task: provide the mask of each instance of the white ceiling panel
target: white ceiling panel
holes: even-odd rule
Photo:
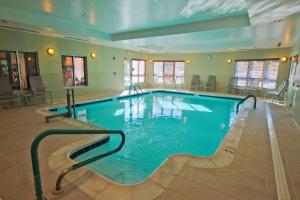
[[[16,0],[0,0],[0,28],[10,28],[25,29],[45,35],[50,35],[56,37],[71,37],[83,41],[134,50],[169,52],[202,51],[222,51],[239,49],[272,48],[281,42],[283,47],[291,46],[299,37],[300,30],[300,0],[233,0],[229,1],[219,0],[75,0],[28,0],[24,1]]]

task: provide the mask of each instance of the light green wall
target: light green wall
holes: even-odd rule
[[[217,90],[222,92],[227,86],[234,69],[234,61],[231,65],[226,63],[227,58],[234,60],[243,59],[278,58],[285,55],[286,56],[290,54],[290,48],[281,49],[259,50],[219,53],[161,54],[156,54],[132,52],[128,55],[128,50],[107,47],[103,46],[65,39],[15,31],[0,29],[0,49],[5,50],[38,51],[40,72],[44,79],[46,85],[54,94],[54,98],[62,98],[65,94],[63,87],[63,80],[61,64],[61,55],[72,55],[87,56],[88,72],[88,86],[76,89],[76,96],[96,94],[103,91],[119,91],[124,89],[124,56],[128,59],[134,58],[160,60],[181,60],[192,59],[192,64],[186,64],[185,77],[185,88],[189,88],[191,80],[193,74],[199,74],[204,82],[206,82],[208,75],[217,75]],[[147,63],[146,69],[147,75],[147,81],[144,86],[153,87],[153,63]],[[289,67],[287,63],[280,63],[280,70],[278,79],[278,83],[287,78],[288,70]],[[49,56],[45,51],[50,47],[56,50],[55,56]],[[96,52],[97,58],[94,60],[90,58],[90,52]],[[213,58],[210,60],[206,59],[209,55]],[[116,60],[112,59],[116,56]],[[112,74],[116,71],[116,75]]]
[[[231,78],[233,74],[234,69],[234,60],[247,59],[279,58],[283,56],[288,56],[290,53],[290,48],[282,48],[280,49],[256,50],[233,52],[211,53],[170,54],[154,54],[148,55],[149,59],[150,57],[154,60],[182,60],[191,59],[192,63],[185,65],[185,88],[189,88],[193,73],[194,74],[199,74],[203,82],[206,82],[209,75],[217,75],[217,91],[222,92],[226,89]],[[283,79],[287,79],[289,68],[288,62],[284,63],[280,62],[280,66],[277,84],[280,84]],[[148,79],[150,83],[153,83],[153,64],[148,64],[148,66],[151,70],[148,69]],[[226,60],[230,57],[233,61],[231,64],[227,64]],[[211,60],[208,59],[208,56],[211,56]]]
[[[34,34],[8,30],[0,29],[0,36],[1,40],[0,45],[0,50],[16,50],[23,51],[38,52],[39,64],[40,73],[44,80],[45,84],[53,93],[55,98],[60,98],[64,97],[65,93],[63,86],[63,79],[61,61],[61,55],[70,55],[87,56],[88,76],[88,86],[79,88],[76,91],[77,96],[84,95],[89,95],[101,92],[102,91],[120,91],[124,89],[124,57],[130,58],[131,56],[137,58],[143,58],[146,56],[142,53],[132,52],[128,57],[128,50],[113,48],[65,39],[45,36]],[[48,48],[52,48],[56,50],[56,54],[52,56],[49,56],[46,51]],[[97,55],[96,59],[91,59],[90,53],[95,51]],[[112,74],[116,71],[116,75]],[[112,60],[114,56],[116,59]]]

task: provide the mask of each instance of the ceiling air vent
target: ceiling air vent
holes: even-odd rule
[[[13,27],[0,25],[0,28],[3,28],[13,30],[21,31],[33,33],[39,33],[41,32],[33,30],[22,28]]]
[[[91,42],[88,40],[78,38],[70,37],[69,38],[68,36],[64,38],[69,39],[80,41],[87,42]]]

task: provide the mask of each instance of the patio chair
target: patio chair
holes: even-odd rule
[[[216,76],[212,76],[212,75],[208,77],[208,80],[205,87],[204,88],[205,92],[207,89],[210,89],[212,92],[215,91],[216,85]]]
[[[10,103],[15,104],[15,99],[16,101],[17,96],[13,94],[12,86],[11,85],[9,79],[9,77],[3,77],[5,78],[0,78],[0,111],[2,108],[2,104]],[[18,106],[20,106],[20,99],[18,99]]]
[[[40,96],[47,98],[49,95],[51,104],[53,103],[52,95],[51,91],[47,90],[46,89],[45,87],[41,76],[30,76],[29,79],[30,86],[33,94],[35,103],[36,103],[36,98]]]
[[[248,96],[250,94],[257,95],[259,94],[259,90],[260,80],[259,78],[256,78],[248,80],[250,81],[249,87],[246,88],[248,92]]]
[[[285,91],[287,87],[287,82],[285,79],[276,90],[266,91],[265,95],[265,99],[266,99],[268,95],[272,96],[272,102],[274,102],[275,98],[277,101],[279,97],[283,97],[282,96]]]
[[[239,89],[238,85],[237,87],[238,78],[236,77],[231,77],[231,79],[228,85],[228,87],[227,92],[230,93],[234,94],[236,89]]]
[[[193,88],[196,88],[196,90],[199,90],[200,86],[201,88],[200,76],[198,75],[193,75],[191,83],[191,90],[193,90]]]

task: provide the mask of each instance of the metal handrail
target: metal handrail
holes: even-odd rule
[[[256,96],[252,95],[249,95],[243,99],[237,104],[236,109],[236,113],[240,112],[239,111],[239,108],[240,104],[244,103],[247,99],[252,98],[250,97],[254,98],[254,102],[253,109],[256,109],[257,100]]]
[[[46,137],[52,135],[74,135],[103,134],[117,134],[121,135],[122,139],[122,140],[119,146],[115,149],[108,152],[75,164],[64,170],[62,174],[58,177],[56,185],[56,191],[54,192],[58,193],[62,192],[61,187],[61,183],[63,178],[66,174],[79,168],[86,165],[96,161],[100,159],[115,153],[119,151],[124,145],[125,141],[125,135],[123,131],[117,130],[81,130],[59,129],[51,129],[53,130],[48,130],[43,132],[36,137],[32,143],[31,148],[31,153],[32,165],[34,180],[35,189],[36,197],[37,200],[47,200],[47,199],[43,194],[41,179],[39,164],[38,153],[38,147],[40,142]]]
[[[132,86],[134,90],[137,94],[139,94],[137,90],[135,85]]]
[[[76,107],[75,102],[74,89],[72,88],[67,88],[66,91],[67,91],[66,95],[67,101],[67,112],[63,113],[60,113],[48,116],[45,117],[46,122],[47,124],[50,120],[51,119],[63,116],[64,117],[70,117],[68,118],[72,117],[72,114],[76,119]],[[73,110],[73,114],[72,113],[72,108]],[[70,92],[71,90],[71,94]]]
[[[135,85],[135,87],[136,87],[143,93],[144,93],[143,89],[139,86],[141,85]]]
[[[136,93],[136,94],[140,95],[139,94],[143,94],[144,92],[142,88],[138,85],[132,84],[134,85],[130,85],[129,88],[129,93],[131,93],[131,89],[133,88],[133,89]],[[141,92],[141,93],[138,92],[137,87]]]

